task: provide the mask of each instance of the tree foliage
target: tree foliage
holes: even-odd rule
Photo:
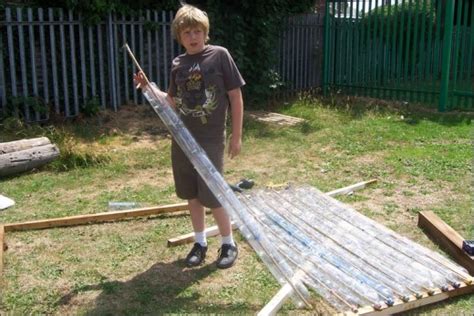
[[[272,1],[254,0],[244,0],[237,2],[229,2],[217,0],[208,0],[206,4],[211,21],[211,40],[228,48],[236,60],[241,71],[248,85],[245,89],[247,100],[258,102],[263,101],[272,93],[272,89],[278,86],[279,76],[273,70],[276,60],[276,53],[280,31],[287,16],[308,11],[312,7],[313,1],[276,0]]]

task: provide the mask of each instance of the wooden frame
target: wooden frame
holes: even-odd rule
[[[364,307],[359,310],[356,314],[350,313],[346,313],[347,316],[352,315],[377,316],[393,315],[393,314],[402,312],[417,308],[423,306],[442,301],[449,298],[474,292],[474,284],[468,285],[462,282],[460,287],[456,289],[452,288],[444,293],[440,290],[436,290],[434,294],[430,295],[425,293],[421,299],[411,298],[408,302],[404,302],[400,300],[396,300],[394,305],[390,307],[387,307],[379,311],[375,311],[371,306]]]
[[[390,315],[406,311],[437,302],[453,297],[474,292],[474,283],[461,283],[461,287],[457,288],[450,287],[448,291],[444,292],[437,288],[431,295],[425,292],[421,298],[411,297],[407,303],[397,299],[393,306],[383,306],[382,310],[376,310],[371,306],[366,306],[359,309],[358,311],[341,314],[345,316],[354,315],[380,316],[385,315]],[[285,284],[280,289],[258,314],[260,316],[275,315],[287,299],[293,295],[293,289],[289,284]],[[341,194],[347,194],[355,190],[363,188],[368,184],[360,183],[353,186],[336,190],[326,193],[327,195],[334,196]],[[462,242],[462,237],[448,226],[452,231],[449,235],[457,237],[454,242],[451,239],[450,243],[456,244],[456,248],[460,249]]]
[[[3,267],[3,251],[7,248],[4,243],[5,233],[11,231],[45,229],[59,227],[64,227],[113,221],[120,219],[157,215],[167,213],[183,211],[188,209],[187,203],[179,203],[155,207],[151,207],[128,210],[81,215],[32,221],[0,225],[0,276],[2,275]]]
[[[396,300],[394,305],[389,307],[385,305],[381,311],[374,310],[374,308],[370,306],[361,307],[357,312],[350,312],[339,314],[337,316],[352,316],[356,315],[373,316],[382,316],[391,315],[434,303],[453,297],[474,292],[474,284],[469,285],[462,283],[460,287],[456,289],[452,288],[448,291],[444,292],[438,289],[431,295],[424,293],[422,298],[417,299],[412,296],[408,302],[404,302],[398,299]],[[273,298],[258,314],[259,316],[270,315],[275,315],[286,299],[292,296],[293,291],[290,285],[286,284],[281,289]]]

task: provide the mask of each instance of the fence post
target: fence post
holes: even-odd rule
[[[112,104],[114,111],[118,110],[117,94],[116,77],[116,70],[115,68],[117,55],[115,52],[115,45],[118,43],[115,43],[114,36],[113,28],[114,26],[112,20],[112,13],[109,12],[106,25],[106,33],[107,39],[106,43],[108,44],[108,68],[110,95],[110,100]]]
[[[324,27],[324,42],[323,73],[323,96],[327,96],[329,80],[329,58],[330,50],[329,45],[330,27],[329,4],[330,1],[326,1],[325,4]]]
[[[439,105],[439,111],[442,112],[446,111],[447,107],[448,95],[450,72],[451,56],[452,46],[453,26],[454,20],[454,0],[446,0],[446,10],[445,23],[443,42],[443,50],[441,82],[441,87]]]

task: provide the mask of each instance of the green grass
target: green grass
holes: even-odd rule
[[[436,251],[442,251],[415,225],[418,211],[432,210],[465,237],[473,237],[471,194],[472,166],[472,116],[467,113],[438,113],[413,107],[407,108],[368,99],[344,98],[322,99],[300,98],[274,110],[285,114],[305,118],[307,122],[291,127],[277,127],[249,120],[244,121],[243,153],[235,159],[226,161],[225,178],[231,183],[245,177],[254,179],[258,187],[298,184],[309,184],[326,191],[374,178],[378,180],[376,184],[341,200],[390,228]],[[4,253],[4,270],[0,314],[79,314],[100,315],[109,314],[254,313],[261,309],[279,289],[279,285],[240,235],[235,235],[242,251],[238,264],[229,271],[216,270],[213,264],[219,241],[211,238],[208,264],[195,269],[186,269],[181,261],[190,246],[166,248],[166,239],[190,232],[191,224],[187,214],[181,213],[91,225],[22,232],[8,232],[5,239],[10,249]],[[155,117],[151,109],[144,115],[133,116],[134,111],[127,111],[127,119],[144,128],[136,130],[119,120],[121,111],[85,121],[54,126],[28,126],[10,119],[1,124],[2,141],[46,135],[61,148],[61,157],[44,168],[0,180],[0,193],[15,200],[16,206],[0,212],[0,221],[4,223],[105,212],[109,201],[134,201],[146,206],[176,203],[170,161],[170,139],[156,132],[163,130],[157,118],[148,122],[144,118]],[[473,296],[465,296],[415,310],[413,314],[444,315],[472,314]],[[332,310],[316,295],[312,295],[312,302],[317,310],[308,313],[328,313]],[[291,314],[300,313],[289,300],[283,307],[282,312]],[[105,124],[117,121],[116,125]]]

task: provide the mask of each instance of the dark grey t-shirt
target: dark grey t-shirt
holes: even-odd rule
[[[193,55],[185,54],[180,55],[173,60],[172,64],[170,85],[168,92],[175,100],[176,106],[184,123],[196,139],[201,142],[219,142],[225,140],[225,124],[229,102],[227,91],[242,87],[245,83],[237,67],[227,49],[213,45],[207,45],[202,52]]]

